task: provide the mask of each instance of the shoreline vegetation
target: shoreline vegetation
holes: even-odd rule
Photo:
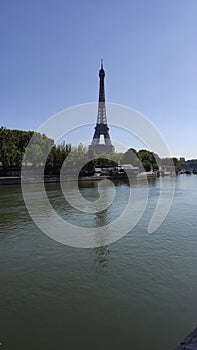
[[[162,175],[161,168],[165,172],[170,173],[181,170],[181,162],[176,158],[161,158],[154,152],[143,149],[138,151],[130,147],[125,153],[101,154],[97,155],[81,143],[76,148],[70,144],[66,144],[65,141],[60,144],[56,145],[53,140],[47,137],[46,135],[31,131],[13,130],[2,127],[0,129],[0,184],[12,184],[21,183],[21,167],[23,180],[25,175],[27,182],[34,182],[39,181],[40,176],[44,177],[45,182],[60,182],[60,173],[63,167],[66,175],[64,180],[71,181],[73,177],[76,178],[76,173],[79,181],[94,180],[99,180],[104,178],[119,179],[134,176],[138,177]]]

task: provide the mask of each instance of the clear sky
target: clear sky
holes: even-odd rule
[[[83,103],[98,101],[98,71],[100,64],[100,59],[104,57],[104,65],[106,72],[106,97],[108,101],[125,105],[136,109],[144,114],[157,126],[170,148],[173,155],[178,157],[197,158],[197,0],[104,0],[97,1],[91,0],[1,0],[0,9],[0,124],[9,128],[36,130],[42,122],[62,109]],[[93,122],[97,121],[95,116]]]

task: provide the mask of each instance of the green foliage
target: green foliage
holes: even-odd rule
[[[4,170],[11,169],[9,170],[16,169],[20,169],[25,151],[27,145],[34,133],[30,131],[12,130],[1,127],[0,132],[0,161],[2,164]]]
[[[173,160],[174,166],[180,166],[181,164],[180,160],[176,159],[178,158],[173,157],[172,160]]]
[[[64,142],[57,146],[54,145],[51,149],[50,153],[49,153],[46,161],[45,170],[45,174],[50,174],[59,175],[63,164],[66,158],[71,151],[72,148],[70,144],[65,144],[65,142]]]
[[[132,164],[132,165],[140,168],[140,170],[150,171],[151,170],[158,170],[160,165],[161,166],[178,166],[180,165],[180,161],[176,158],[165,158],[161,159],[156,153],[143,149],[138,151],[134,150],[136,149],[130,148],[124,154],[121,160],[121,164]]]
[[[35,167],[45,164],[45,160],[47,156],[54,144],[54,141],[46,136],[45,134],[35,133],[34,134],[28,145],[28,147],[25,153],[25,155],[24,160],[25,164],[31,164]]]
[[[121,160],[121,164],[130,164],[134,166],[135,167],[139,167],[141,171],[142,170],[149,171],[152,169],[158,169],[158,163],[157,163],[159,158],[157,154],[154,153],[144,149],[138,151],[132,148],[129,148],[124,154]]]
[[[158,169],[158,159],[159,159],[158,155],[150,151],[146,150],[143,149],[143,150],[138,151],[137,155],[143,166],[145,170],[145,171],[156,170]]]
[[[99,168],[110,167],[112,167],[117,166],[117,162],[110,159],[109,155],[101,154],[103,155],[99,155],[98,159],[97,157],[95,161],[95,166]]]
[[[158,169],[158,165],[171,165],[180,166],[180,161],[176,158],[168,158],[160,159],[158,155],[153,152],[143,149],[138,151],[132,148],[128,149],[125,153],[118,153],[97,155],[82,144],[80,144],[76,147],[72,147],[71,144],[67,144],[64,142],[56,146],[53,140],[47,137],[46,135],[30,131],[12,130],[1,127],[0,130],[0,161],[4,170],[20,170],[22,163],[29,166],[39,167],[45,165],[45,174],[50,174],[59,175],[63,164],[66,168],[66,173],[71,175],[74,174],[79,174],[79,176],[92,176],[95,171],[95,167],[115,167],[119,164],[131,164],[134,166],[147,171]],[[28,144],[28,149],[26,150]]]
[[[181,164],[181,163],[177,158],[173,157],[174,158],[162,158],[160,164],[161,162],[161,166],[165,167],[168,166],[166,167],[171,166],[180,166]]]
[[[30,163],[36,166],[41,164],[43,157],[43,155],[50,151],[51,148],[54,144],[53,140],[49,139],[46,135],[32,132],[33,131],[12,130],[1,127],[0,132],[0,161],[4,170],[20,170],[23,161],[26,164]],[[25,153],[28,143],[29,145],[27,152]]]
[[[131,148],[127,150],[124,154],[121,159],[121,164],[131,164],[136,167],[139,167],[140,165],[139,158],[138,160],[138,155],[136,150],[132,148]]]

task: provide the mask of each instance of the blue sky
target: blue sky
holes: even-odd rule
[[[136,109],[145,115],[157,126],[170,148],[173,155],[178,157],[197,158],[196,136],[197,124],[197,0],[124,0],[120,1],[66,0],[1,0],[0,5],[0,46],[1,50],[0,71],[0,124],[9,128],[36,130],[45,120],[62,109],[83,103],[98,101],[98,71],[100,64],[100,59],[104,57],[104,65],[106,72],[106,95],[107,101],[125,105]],[[96,114],[93,118],[93,124],[96,120]]]

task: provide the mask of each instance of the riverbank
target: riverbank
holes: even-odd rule
[[[14,177],[0,177],[0,185],[10,185],[21,184],[21,178],[16,176],[12,176]]]
[[[152,171],[148,172],[142,172],[137,174],[131,173],[133,174],[125,174],[107,175],[97,176],[99,175],[89,176],[80,177],[79,176],[78,181],[99,181],[105,179],[116,180],[132,178],[138,178],[136,179],[147,178],[155,178],[159,175],[155,172],[150,172]],[[0,185],[12,185],[21,184],[21,177],[19,176],[3,176],[5,177],[0,177]],[[53,175],[46,175],[44,181],[46,183],[59,183],[60,181],[60,177],[56,175],[52,176]],[[37,183],[42,182],[42,177],[38,175],[39,176],[30,177],[25,181],[23,182],[30,183]],[[62,181],[74,181],[75,179],[71,176],[67,176],[67,177],[62,179]],[[174,175],[167,174],[162,175],[165,176],[172,176]],[[179,173],[182,174],[187,174],[185,173]]]
[[[142,178],[157,177],[157,174],[152,172],[142,172],[144,173],[134,174],[129,174],[129,176],[126,175],[128,174],[112,175],[107,175],[97,176],[99,175],[93,176],[80,177],[79,176],[78,181],[98,181],[106,179],[115,180],[121,180],[121,179],[125,180],[132,177],[133,178]],[[21,177],[17,176],[11,176],[9,177],[0,177],[0,185],[12,185],[21,184]],[[58,176],[45,176],[44,182],[47,183],[59,183],[60,181],[60,177]],[[38,183],[42,182],[42,177],[38,176],[32,177],[34,178],[29,177],[28,179],[23,182],[25,183]],[[75,180],[72,176],[68,176],[70,177],[63,178],[62,181],[69,181],[71,182]]]
[[[11,176],[9,177],[0,177],[0,185],[12,185],[21,184],[21,177],[17,176]],[[80,181],[97,181],[109,178],[109,176],[88,176],[86,177],[81,177],[77,180]],[[58,176],[46,176],[44,180],[45,183],[59,183],[60,181],[60,177]],[[38,176],[38,177],[30,178],[27,180],[23,182],[27,183],[38,183],[42,182],[42,178]],[[63,180],[64,181],[72,181],[75,179],[72,177],[70,177]]]

